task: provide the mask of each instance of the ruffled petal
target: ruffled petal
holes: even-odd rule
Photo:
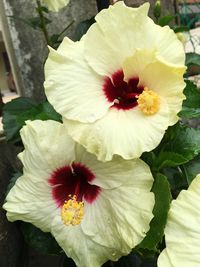
[[[32,223],[44,231],[49,231],[52,220],[57,213],[57,206],[52,196],[52,189],[48,181],[50,179],[51,175],[56,169],[65,165],[69,165],[74,159],[74,141],[66,134],[66,130],[63,124],[53,121],[40,121],[36,120],[31,122],[29,121],[25,123],[28,124],[21,129],[21,136],[25,149],[19,156],[24,166],[23,170],[24,174],[17,181],[14,187],[10,190],[3,208],[7,210],[7,216],[10,221],[23,220]]]
[[[50,49],[50,53],[45,65],[45,72],[46,80],[44,84],[47,97],[50,102],[54,107],[63,117],[74,120],[78,120],[82,122],[93,122],[105,115],[107,111],[112,104],[106,98],[103,91],[104,78],[93,71],[84,59],[84,41],[73,43],[66,38],[63,42],[61,46],[57,51]],[[96,107],[98,102],[98,108]]]
[[[109,260],[109,259],[114,261],[119,259],[121,253],[117,256],[114,249],[103,246],[97,243],[90,237],[84,234],[80,226],[65,226],[61,220],[60,216],[56,216],[53,222],[52,227],[52,233],[59,244],[63,249],[67,255],[67,256],[72,258],[75,262],[78,267],[98,267],[102,266],[105,262]]]
[[[24,175],[19,178],[14,186],[10,191],[6,198],[6,203],[2,206],[7,212],[7,217],[9,221],[21,220],[32,223],[32,224],[46,232],[49,232],[51,228],[51,223],[58,211],[57,207],[51,196],[51,188],[46,183],[46,181],[39,180],[37,176],[33,176],[30,174],[25,172]]]
[[[123,63],[123,66],[124,80],[128,82],[128,80],[134,77],[138,77],[142,76],[144,70],[148,65],[153,63],[157,61],[156,57],[156,53],[155,50],[148,50],[136,49],[135,53],[131,56],[126,58]]]
[[[35,178],[40,180],[48,178],[50,174],[58,168],[67,165],[71,164],[75,157],[74,150],[75,145],[73,140],[66,134],[66,130],[63,124],[59,123],[55,121],[45,121],[35,120],[26,122],[26,126],[22,128],[20,133],[25,149],[22,153],[19,154],[19,157],[23,164],[24,169],[27,173],[31,173]]]
[[[178,39],[173,31],[168,27],[161,27],[155,24],[147,15],[149,7],[148,2],[138,8],[132,8],[128,7],[121,1],[99,13],[96,17],[96,23],[91,26],[85,37],[85,56],[90,66],[100,74],[105,75],[111,75],[118,70],[121,69],[123,63],[126,58],[133,55],[136,49],[156,50],[157,55],[168,64],[184,65],[184,58],[185,60],[184,50],[181,43]]]
[[[97,160],[97,159],[94,155],[89,153],[81,146],[77,144],[76,149],[76,161],[86,166],[93,173],[95,177],[90,183],[91,184],[99,186],[101,188],[108,189],[112,189],[120,186],[125,183],[128,183],[133,174],[138,187],[142,186],[150,187],[152,182],[150,179],[148,184],[147,182],[145,174],[147,171],[142,161],[138,159],[134,160],[130,160],[124,161],[121,157],[117,156],[112,159],[112,161],[102,163],[102,162]]]
[[[144,30],[147,26],[147,16],[149,4],[147,3],[138,8],[130,8],[126,6],[123,2],[119,2],[112,6],[107,9],[102,10],[95,18],[97,22],[92,25],[88,31],[85,37],[85,56],[90,66],[101,75],[111,75],[115,72],[122,67],[122,64],[126,57],[131,56],[134,52],[134,48],[143,48],[147,46],[144,40],[145,33],[150,38],[149,40],[150,44],[153,40],[153,36]]]
[[[154,196],[152,192],[150,192],[153,182],[153,178],[147,165],[139,159],[133,170],[133,174],[129,178],[129,180],[124,180],[123,184],[117,188],[111,189],[106,189],[102,191],[93,205],[85,204],[85,217],[81,224],[84,233],[91,236],[96,242],[104,246],[115,249],[116,254],[122,253],[122,254],[128,254],[130,250],[136,246],[145,236],[149,228],[149,224],[153,216],[152,212],[154,204]]]
[[[169,113],[167,104],[164,99],[161,99],[161,108],[155,115],[149,116],[144,115],[137,107],[133,109],[124,111],[111,108],[107,114],[101,119],[92,124],[84,124],[77,121],[64,120],[69,134],[76,141],[82,145],[91,153],[95,154],[99,160],[108,161],[112,159],[113,155],[119,155],[126,159],[139,158],[144,151],[150,151],[156,147],[160,142],[169,124]]]
[[[163,250],[158,259],[158,267],[186,267],[190,266],[195,267],[200,267],[200,256],[199,252],[200,240],[200,212],[199,208],[200,196],[200,175],[196,175],[198,176],[195,178],[187,191],[185,190],[181,191],[177,199],[172,202],[170,210],[168,215],[168,219],[165,231],[166,249]]]
[[[154,34],[157,50],[157,57],[166,64],[171,65],[173,65],[177,67],[180,66],[180,67],[184,65],[185,63],[185,52],[182,43],[177,37],[173,30],[168,26],[162,27],[156,25],[156,30]]]

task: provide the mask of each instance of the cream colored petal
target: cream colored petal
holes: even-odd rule
[[[183,66],[179,67],[167,65],[157,59],[154,51],[148,51],[138,50],[133,56],[128,58],[124,63],[123,68],[125,75],[125,80],[138,75],[140,82],[141,85],[146,86],[151,90],[155,91],[158,95],[165,99],[167,103],[169,111],[169,116],[170,118],[169,125],[172,125],[177,122],[178,118],[177,117],[178,112],[182,109],[182,103],[185,98],[183,91],[185,87],[183,76],[186,68]]]
[[[176,123],[178,119],[177,114],[182,108],[182,103],[185,98],[183,91],[185,87],[185,83],[183,77],[185,71],[185,67],[176,68],[176,67],[172,68],[158,61],[153,63],[146,67],[141,77],[141,83],[145,84],[148,88],[156,92],[160,96],[164,98],[167,103],[169,111],[169,118],[170,116],[169,126],[170,126]]]
[[[95,154],[99,160],[108,161],[112,159],[113,155],[119,155],[126,159],[130,159],[140,157],[143,152],[152,150],[159,144],[169,124],[169,114],[168,107],[164,99],[161,99],[161,108],[156,114],[147,116],[140,111],[138,107],[127,111],[111,108],[107,114],[101,119],[92,124],[85,124],[74,121],[64,120],[69,134],[76,141],[82,145],[91,153]]]
[[[144,70],[148,65],[153,63],[153,62],[157,61],[156,57],[156,53],[155,50],[147,50],[137,49],[133,55],[125,59],[125,60],[123,63],[124,80],[127,81],[131,78],[135,77],[139,77],[142,76]]]
[[[168,215],[168,219],[165,231],[166,248],[160,255],[158,259],[158,267],[200,267],[200,256],[199,252],[200,240],[200,212],[199,208],[200,196],[200,175],[196,175],[198,176],[195,178],[187,191],[185,190],[181,191],[177,199],[172,202],[170,210]]]
[[[6,201],[3,207],[7,212],[7,217],[9,221],[23,220],[24,221],[29,222],[33,224],[37,227],[44,231],[50,231],[51,227],[51,223],[58,211],[57,207],[51,196],[51,187],[47,184],[45,180],[39,180],[37,176],[33,176],[25,171],[24,175],[19,178],[13,188],[11,189],[6,198]]]
[[[153,216],[152,212],[154,204],[154,196],[152,192],[150,192],[153,182],[153,178],[147,165],[143,162],[138,160],[137,164],[133,170],[133,174],[129,178],[129,180],[124,180],[123,184],[117,188],[112,189],[102,190],[96,201],[91,205],[85,202],[85,217],[81,224],[84,233],[91,236],[97,243],[115,249],[116,254],[122,253],[122,255],[129,253],[131,249],[135,247],[145,237],[146,233],[149,229],[149,224]]]
[[[69,2],[69,0],[42,0],[48,7],[48,9],[52,11],[56,11],[57,13],[57,11],[65,6],[67,6]]]
[[[122,68],[123,63],[126,58],[132,56],[136,49],[155,50],[158,57],[168,64],[180,65],[184,65],[185,59],[184,49],[181,43],[177,38],[174,32],[168,27],[161,27],[157,25],[147,16],[149,6],[148,2],[138,8],[134,8],[126,7],[124,3],[120,1],[113,6],[100,12],[96,17],[97,22],[90,27],[85,37],[85,57],[92,68],[102,75],[110,75]]]
[[[139,48],[143,48],[148,47],[151,42],[153,42],[154,37],[153,36],[147,28],[149,27],[147,19],[147,15],[149,4],[147,3],[138,8],[131,8],[127,7],[124,3],[120,1],[113,6],[111,6],[107,9],[102,10],[95,18],[97,22],[92,25],[88,31],[85,37],[85,56],[92,68],[102,75],[107,75],[112,74],[118,70],[122,68],[122,64],[126,57],[130,56],[134,53],[134,49]],[[149,43],[146,42],[145,38],[149,38]]]
[[[83,41],[73,44],[66,38],[57,53],[54,49],[50,49],[50,53],[45,65],[45,72],[46,80],[44,84],[47,97],[50,102],[54,107],[63,117],[74,120],[78,120],[82,122],[92,122],[106,114],[107,110],[112,104],[106,98],[103,91],[104,77],[97,74],[89,67],[80,52],[83,48]],[[75,54],[77,50],[81,50],[76,55]],[[69,52],[69,56],[67,56],[68,50]]]
[[[23,220],[32,223],[38,227],[45,231],[49,231],[52,220],[57,212],[57,206],[52,197],[52,189],[48,182],[48,180],[53,172],[58,168],[71,163],[74,159],[74,141],[66,134],[66,130],[63,124],[53,121],[42,121],[36,120],[34,121],[27,121],[25,126],[21,129],[21,136],[25,149],[19,156],[24,166],[23,171],[24,174],[18,179],[15,185],[8,194],[4,207],[7,211],[7,216],[10,221]]]
[[[66,37],[65,36],[62,42],[59,46],[57,50],[56,50],[59,54],[64,56],[68,58],[69,59],[76,61],[80,61],[80,57],[82,57],[84,52],[84,35],[81,40],[76,42],[72,41],[70,38]],[[49,47],[50,51],[53,48]]]
[[[84,234],[80,226],[65,226],[61,220],[60,216],[56,216],[53,222],[52,227],[52,233],[59,244],[65,252],[67,256],[72,258],[75,262],[78,267],[99,267],[103,265],[106,261],[111,260],[116,260],[121,256],[115,254],[115,250],[101,245],[97,243],[90,237]]]
[[[52,172],[58,168],[70,164],[74,159],[74,141],[68,136],[65,128],[62,124],[55,121],[45,121],[35,120],[26,122],[26,126],[23,127],[20,133],[21,133],[22,140],[25,148],[23,152],[19,154],[19,157],[22,162],[24,167],[24,171],[33,175],[40,181],[42,179],[48,179]]]
[[[181,42],[177,37],[173,30],[168,26],[162,27],[156,25],[156,29],[154,33],[155,40],[157,49],[157,56],[166,64],[171,64],[177,66],[183,66],[185,63],[185,52],[183,46]]]
[[[152,184],[151,178],[147,183],[146,174],[149,170],[142,161],[138,159],[132,160],[123,160],[120,156],[115,156],[112,161],[106,162],[102,162],[97,160],[96,156],[87,152],[82,146],[78,145],[76,147],[76,158],[75,162],[79,162],[87,166],[96,178],[89,183],[102,187],[100,188],[112,189],[120,186],[126,182],[127,184],[133,175],[135,178],[136,186],[144,188],[145,185],[147,188],[151,187],[151,182]]]

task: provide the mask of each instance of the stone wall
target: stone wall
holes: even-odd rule
[[[3,28],[6,31],[5,38],[10,40],[7,46],[12,46],[11,49],[13,51],[11,60],[16,66],[12,66],[16,69],[17,75],[16,80],[18,80],[18,88],[22,95],[34,98],[34,99],[39,100],[43,99],[44,95],[42,86],[44,78],[43,71],[43,65],[48,52],[46,44],[42,33],[31,28],[16,17],[24,18],[36,16],[35,7],[36,0],[4,0],[0,2],[1,11],[1,15],[4,16],[3,23]],[[89,18],[96,14],[96,0],[72,0],[70,4],[58,13],[52,13],[50,17],[54,22],[47,27],[51,33],[60,33],[70,22],[75,21],[67,33],[69,37],[73,38],[75,26],[81,21]],[[15,19],[8,16],[13,16],[17,18]]]

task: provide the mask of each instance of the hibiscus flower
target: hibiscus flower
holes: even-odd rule
[[[47,5],[48,9],[52,11],[57,11],[55,12],[59,11],[59,9],[63,8],[63,7],[68,5],[69,1],[70,0],[42,0],[44,3],[45,4]]]
[[[165,230],[165,234],[166,248],[160,255],[158,259],[158,267],[200,267],[200,255],[199,251],[200,243],[200,212],[199,208],[200,198],[200,174],[198,174],[189,187],[188,190],[182,190],[178,196],[177,199],[172,201],[171,207],[168,215],[168,219],[167,224]]]
[[[154,204],[154,196],[151,190],[153,179],[148,166],[140,159],[126,161],[116,155],[113,160],[105,163],[98,161],[96,157],[88,152],[81,146],[73,141],[66,133],[66,129],[63,124],[53,121],[41,121],[37,120],[26,124],[21,131],[21,135],[25,149],[19,156],[24,166],[23,173],[7,196],[4,208],[7,212],[7,216],[10,221],[21,220],[32,223],[44,231],[51,231],[57,241],[69,257],[73,258],[78,267],[98,267],[108,260],[116,260],[120,257],[129,253],[145,236],[152,218],[152,211]]]
[[[183,79],[185,54],[181,43],[177,38],[175,34],[168,26],[162,27],[155,24],[147,15],[149,4],[147,3],[138,8],[129,8],[121,1],[103,10],[96,16],[96,22],[90,28],[84,37],[78,42],[74,42],[69,39],[65,38],[57,51],[50,48],[50,53],[45,66],[46,81],[44,85],[47,98],[57,111],[62,115],[69,134],[76,141],[84,146],[90,152],[96,155],[100,161],[110,161],[114,154],[119,155],[126,159],[137,158],[145,151],[151,151],[159,144],[168,126],[175,124],[178,119],[177,113],[181,110],[182,102],[184,98],[183,91],[185,85]]]

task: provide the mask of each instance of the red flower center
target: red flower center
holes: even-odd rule
[[[65,166],[60,168],[53,172],[53,173],[48,181],[52,188],[52,195],[59,208],[63,205],[66,200],[70,199],[70,195],[72,196],[76,196],[77,201],[82,201],[83,197],[89,204],[93,203],[101,191],[100,187],[93,185],[89,183],[95,178],[94,174],[85,166],[79,163],[74,163],[70,166]]]
[[[113,102],[114,100],[114,103],[112,107],[114,107],[118,109],[122,109],[127,110],[132,108],[138,105],[137,100],[137,96],[138,96],[143,92],[144,88],[143,86],[138,85],[139,81],[139,77],[134,77],[130,79],[126,83],[124,80],[124,75],[123,70],[119,70],[112,75],[112,79],[108,77],[105,78],[104,86],[103,90],[104,90],[105,95],[109,102]]]

